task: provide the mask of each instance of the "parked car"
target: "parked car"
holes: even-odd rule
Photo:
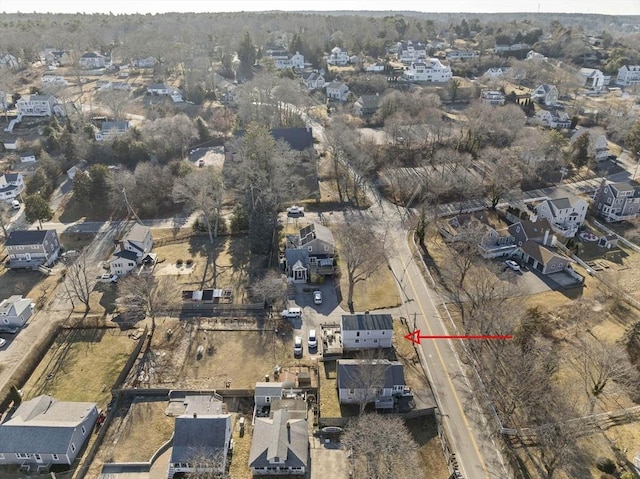
[[[293,308],[286,309],[282,311],[282,318],[287,319],[294,319],[301,318],[302,314],[302,309],[298,307],[291,307]]]
[[[312,328],[309,332],[308,341],[308,346],[309,350],[313,350],[317,348],[318,345],[317,340],[316,330]]]
[[[295,205],[288,208],[287,209],[287,216],[290,217],[300,217],[304,216],[304,209],[303,207],[295,206]]]
[[[109,273],[104,273],[106,274],[103,274],[99,277],[99,281],[106,282],[117,283],[119,279],[118,275],[112,275]]]
[[[6,340],[4,338],[0,338],[0,348],[4,347],[6,343]]]
[[[11,203],[13,211],[14,210],[19,210],[20,208],[20,203],[19,201],[14,199]]]
[[[313,292],[314,304],[318,304],[316,305],[322,304],[322,295],[321,291],[317,290]]]
[[[504,264],[505,264],[505,269],[509,268],[514,271],[521,271],[521,267],[520,266],[516,261],[512,260],[506,260]]]
[[[296,336],[294,339],[294,357],[297,358],[301,358],[303,354],[302,338],[300,336]]]
[[[0,333],[16,334],[19,330],[19,328],[17,327],[0,326]]]

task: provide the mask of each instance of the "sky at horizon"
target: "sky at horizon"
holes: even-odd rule
[[[413,11],[437,13],[461,12],[466,13],[502,13],[525,12],[570,13],[584,13],[618,15],[640,15],[640,0],[500,0],[448,0],[444,2],[417,0],[404,0],[400,5],[386,0],[324,0],[313,6],[297,0],[236,0],[229,2],[218,0],[113,0],[106,2],[79,2],[75,0],[61,0],[54,2],[47,0],[0,0],[0,11],[8,13],[24,12],[55,13],[111,13],[115,14],[183,12],[229,12],[279,10],[288,11],[335,11],[356,10],[379,11],[398,11],[401,5],[402,11]]]

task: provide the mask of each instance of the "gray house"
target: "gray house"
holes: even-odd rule
[[[10,261],[9,268],[28,268],[37,269],[40,265],[49,266],[58,258],[61,247],[56,230],[18,230],[10,232],[5,243],[5,247]]]
[[[72,464],[89,438],[98,416],[98,411],[95,403],[61,402],[47,395],[42,395],[22,403],[0,426],[0,464],[17,464],[26,469],[36,471],[45,470],[55,464]]]
[[[393,332],[393,321],[391,315],[387,314],[354,314],[352,315],[343,315],[341,319],[341,327],[343,350],[356,350],[378,348],[388,348],[392,347]]]
[[[286,236],[285,267],[288,279],[295,282],[306,282],[312,272],[326,277],[334,274],[334,265],[335,243],[331,230],[323,225],[313,223],[299,230],[299,235],[290,235]]]
[[[232,429],[230,414],[211,414],[211,404],[207,404],[206,414],[197,413],[199,403],[189,404],[184,414],[176,417],[173,440],[173,447],[167,474],[168,479],[172,479],[176,473],[203,472],[225,472],[227,463],[228,449],[230,445]]]
[[[29,318],[33,315],[35,306],[31,299],[22,297],[21,295],[11,295],[8,299],[4,299],[0,304],[0,330],[19,328],[23,326]]]
[[[296,418],[296,414],[286,409],[279,409],[269,418],[256,418],[254,427],[253,436],[249,458],[249,465],[254,476],[265,475],[291,475],[302,476],[306,474],[309,456],[308,425],[305,419]]]
[[[375,95],[363,95],[358,98],[354,104],[354,112],[359,116],[369,116],[375,114],[377,111],[381,101],[381,97],[377,94]]]
[[[396,397],[402,397],[407,389],[405,383],[403,368],[401,362],[377,359],[342,359],[337,361],[337,383],[339,400],[340,404],[360,404],[375,403],[376,409],[393,409],[396,403]]]
[[[548,220],[544,218],[539,218],[535,221],[523,220],[509,226],[509,232],[515,239],[516,250],[511,255],[520,258],[522,262],[526,263],[543,274],[547,274],[559,272],[569,269],[569,264],[574,261],[559,252],[554,247],[556,240]]]
[[[254,400],[256,407],[261,407],[271,405],[274,401],[282,398],[283,382],[257,382],[255,387],[254,396]]]
[[[637,217],[640,210],[640,187],[635,187],[628,183],[612,183],[604,181],[601,184],[594,197],[594,208],[597,214],[608,222],[613,222],[629,220]]]

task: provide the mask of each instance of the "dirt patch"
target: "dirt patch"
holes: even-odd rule
[[[321,417],[342,417],[337,391],[337,373],[336,371],[337,365],[336,361],[326,361],[319,364],[320,372],[320,386],[319,390],[320,406],[320,413]]]
[[[421,477],[425,479],[448,479],[449,473],[438,434],[437,426],[435,417],[431,416],[423,416],[406,421],[407,426],[415,441],[419,447],[418,454],[421,467],[417,468],[416,473],[416,477]]]
[[[72,329],[62,330],[23,388],[24,398],[29,399],[42,394],[49,394],[61,401],[95,402],[104,406],[111,397],[111,388],[134,347],[134,342],[124,333],[116,329]]]

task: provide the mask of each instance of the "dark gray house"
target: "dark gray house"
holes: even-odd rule
[[[29,268],[36,269],[40,266],[51,266],[59,256],[61,247],[56,230],[16,230],[9,233],[5,243],[5,247],[10,261],[9,268]]]
[[[275,475],[282,476],[287,475],[304,476],[307,470],[309,454],[308,428],[306,419],[299,419],[299,415],[286,409],[277,409],[270,418],[256,418],[254,427],[253,436],[249,458],[249,465],[254,476],[269,475]]]
[[[354,104],[354,112],[359,116],[370,116],[376,113],[380,104],[381,98],[378,94],[374,95],[363,95],[358,98]]]
[[[35,306],[31,299],[22,297],[21,295],[13,295],[8,298],[3,300],[0,303],[0,331],[10,329],[19,328],[23,326],[29,318],[33,315]]]
[[[339,400],[340,404],[361,404],[374,403],[376,408],[390,410],[395,407],[397,397],[402,397],[405,393],[406,389],[403,367],[400,362],[383,359],[342,359],[337,361],[337,383]]]
[[[601,184],[594,197],[594,208],[597,214],[608,222],[614,222],[635,219],[640,211],[640,187],[635,187],[628,183],[612,183],[604,181]]]
[[[538,218],[535,222],[527,220],[523,220],[508,227],[509,232],[515,239],[516,250],[511,254],[543,274],[548,274],[555,273],[567,270],[573,261],[555,248],[556,240],[548,220],[544,218]]]
[[[72,464],[89,438],[98,416],[98,411],[95,403],[61,402],[47,395],[41,395],[23,403],[0,424],[0,464],[17,464],[31,471],[47,470],[52,464]]]
[[[226,468],[228,449],[230,445],[232,429],[230,414],[222,414],[222,401],[213,401],[206,404],[193,401],[187,408],[184,415],[176,416],[173,440],[173,447],[167,474],[168,479],[172,479],[176,473],[203,472],[224,472]]]

